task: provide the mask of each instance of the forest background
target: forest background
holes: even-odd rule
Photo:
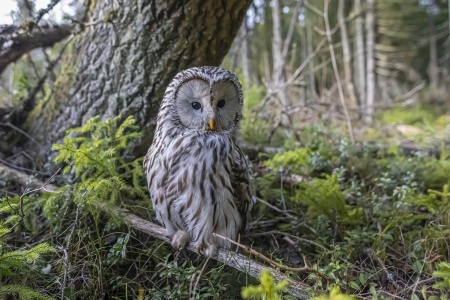
[[[376,299],[447,299],[450,295],[450,154],[449,80],[450,76],[450,0],[353,0],[157,1],[95,1],[91,0],[49,1],[16,0],[12,12],[0,31],[0,297],[7,299],[227,299],[269,297],[256,288],[263,265],[270,271],[277,281],[288,278],[290,287],[283,292],[272,286],[274,295],[287,299],[339,296]],[[206,260],[188,251],[175,258],[163,237],[137,226],[141,219],[155,221],[141,165],[142,158],[151,141],[159,102],[167,85],[178,71],[193,66],[219,64],[237,74],[243,85],[245,99],[241,146],[253,162],[258,201],[253,210],[249,229],[239,242],[252,248],[238,251],[256,271],[230,268],[230,260]],[[263,286],[267,286],[267,277],[261,276]]]

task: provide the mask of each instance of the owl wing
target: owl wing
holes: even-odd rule
[[[252,172],[251,172],[247,158],[238,146],[236,146],[237,153],[232,169],[232,183],[234,200],[237,208],[243,220],[243,224],[241,230],[245,230],[247,222],[247,215],[255,201],[255,191],[254,189]]]

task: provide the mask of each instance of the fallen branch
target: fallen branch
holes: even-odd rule
[[[287,280],[289,284],[288,292],[299,299],[305,299],[310,297],[304,290],[308,286],[296,280],[291,279],[281,272],[273,268],[261,264],[251,259],[244,255],[226,249],[218,248],[217,254],[212,258],[229,266],[237,270],[245,273],[255,278],[260,278],[260,275],[263,269],[268,270],[274,277],[275,281]],[[170,244],[170,238],[167,232],[164,228],[128,212],[121,212],[120,215],[128,226],[150,235],[166,242]],[[192,243],[191,243],[187,245],[186,249],[194,252],[198,252]]]

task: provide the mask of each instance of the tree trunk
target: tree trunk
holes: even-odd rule
[[[316,60],[312,59],[311,60],[308,64],[308,77],[309,85],[308,83],[309,95],[307,98],[315,102],[318,100],[316,77],[315,65],[315,61]],[[313,43],[313,31],[312,26],[313,25],[308,22],[306,22],[305,26],[306,30],[306,34],[307,54],[308,55],[312,54],[314,52]]]
[[[29,134],[43,146],[35,153],[41,162],[47,162],[51,144],[62,138],[68,128],[81,125],[92,116],[99,115],[104,119],[119,115],[123,117],[133,115],[144,133],[144,139],[134,150],[134,155],[143,155],[151,142],[160,102],[166,87],[177,72],[190,67],[205,65],[219,65],[226,54],[239,28],[251,0],[224,0],[218,1],[180,0],[120,1],[96,1],[90,13],[91,23],[73,45],[70,60],[63,68],[58,83],[50,97],[40,102],[28,118],[26,127]],[[32,147],[36,145],[30,142],[27,146]]]
[[[272,47],[273,55],[273,89],[279,101],[282,111],[282,115],[281,118],[283,125],[290,125],[289,117],[285,114],[283,112],[286,111],[289,105],[285,84],[286,82],[285,66],[285,62],[283,56],[283,43],[281,21],[280,0],[273,0],[272,14],[273,20],[273,43]]]
[[[344,0],[339,0],[338,5],[338,11],[337,16],[341,35],[343,56],[344,81],[344,86],[345,86],[348,98],[348,104],[350,109],[356,109],[357,105],[357,99],[355,93],[353,82],[353,77],[351,65],[351,57],[349,41],[344,13]]]
[[[367,7],[368,7],[366,15],[366,52],[367,58],[366,73],[367,71],[366,80],[366,101],[365,120],[367,124],[371,124],[373,120],[374,112],[375,88],[376,84],[375,73],[375,25],[374,16],[375,4],[375,0],[367,0]]]
[[[242,48],[241,50],[243,78],[244,83],[244,87],[247,89],[249,88],[252,82],[251,76],[252,76],[250,60],[249,39],[248,32],[248,28],[246,20],[242,23],[241,32],[241,42]]]
[[[447,10],[448,10],[447,14],[448,28],[447,28],[449,35],[448,33],[447,40],[447,53],[449,56],[450,52],[450,1],[448,1],[448,6]],[[447,57],[446,64],[446,76],[445,76],[447,83],[445,84],[448,90],[448,82],[450,78],[450,57]]]
[[[366,104],[366,97],[365,66],[365,51],[364,38],[363,17],[361,4],[361,0],[355,0],[355,6],[354,8],[357,13],[355,21],[355,44],[356,68],[357,80],[356,85],[358,93],[359,98],[362,104]]]
[[[428,23],[429,28],[428,32],[429,32],[429,51],[428,74],[430,83],[430,87],[431,91],[436,90],[439,86],[438,60],[437,47],[437,35],[435,21],[435,16],[433,13],[429,13],[428,17],[429,19],[429,25]]]

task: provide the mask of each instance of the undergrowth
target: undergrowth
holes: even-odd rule
[[[222,272],[223,266],[219,265],[200,273],[202,259],[188,259],[184,255],[175,261],[171,250],[162,242],[130,229],[121,221],[120,212],[126,210],[149,220],[153,219],[141,158],[135,160],[129,158],[129,145],[141,136],[131,117],[124,120],[117,118],[101,121],[99,117],[94,117],[81,127],[69,130],[62,143],[52,146],[58,153],[54,162],[61,164],[63,175],[54,176],[60,187],[50,192],[32,193],[27,196],[3,197],[0,202],[0,214],[5,220],[0,225],[0,234],[6,240],[0,239],[0,298],[6,294],[16,296],[20,299],[51,299],[55,298],[74,299],[184,299],[195,293],[194,299],[210,299],[225,295],[232,299],[239,295],[239,289],[228,290],[229,283],[240,286],[246,279],[229,272]],[[32,248],[28,246],[31,241],[38,244]],[[196,281],[192,281],[193,276],[200,278]]]
[[[263,199],[270,199],[272,204],[285,209],[289,213],[275,224],[276,232],[261,238],[266,228],[255,228],[253,235],[258,237],[259,243],[271,241],[277,245],[277,250],[272,252],[274,256],[284,257],[287,264],[295,264],[303,254],[312,266],[330,278],[343,291],[360,297],[377,298],[389,298],[393,295],[405,298],[445,299],[449,298],[448,271],[450,232],[450,207],[449,203],[450,165],[445,152],[437,158],[419,150],[406,156],[399,151],[388,151],[383,145],[351,144],[334,132],[322,132],[322,127],[314,127],[313,139],[306,135],[299,146],[279,152],[263,163],[270,170],[256,180]],[[319,292],[329,285],[311,273],[307,278],[311,286],[311,292]],[[261,204],[260,211],[269,219],[280,215]],[[284,242],[283,235],[302,239],[291,238],[291,243]]]
[[[404,152],[397,146],[368,143],[353,144],[336,132],[326,130],[321,125],[303,128],[298,140],[288,140],[277,154],[262,154],[257,168],[256,181],[258,196],[271,204],[258,203],[253,210],[251,228],[241,241],[275,260],[291,266],[302,266],[305,261],[321,275],[314,273],[289,274],[293,279],[302,280],[309,285],[308,292],[317,299],[389,299],[394,296],[402,298],[440,300],[450,297],[450,255],[449,251],[450,231],[450,162],[445,145],[437,158],[426,151]],[[122,221],[120,212],[126,209],[148,220],[154,220],[142,167],[142,159],[131,159],[129,146],[140,136],[132,118],[123,120],[116,118],[103,121],[96,117],[81,127],[70,130],[62,143],[53,145],[58,154],[54,161],[62,165],[64,175],[55,176],[58,188],[50,192],[3,197],[0,202],[0,214],[3,220],[0,224],[0,296],[7,294],[24,299],[79,298],[96,299],[236,299],[242,296],[251,299],[294,299],[285,292],[285,283],[277,283],[267,274],[262,276],[260,285],[246,275],[211,261],[205,266],[202,258],[186,253],[175,259],[171,249],[164,243],[127,227]],[[248,134],[252,135],[252,127],[248,124]]]

